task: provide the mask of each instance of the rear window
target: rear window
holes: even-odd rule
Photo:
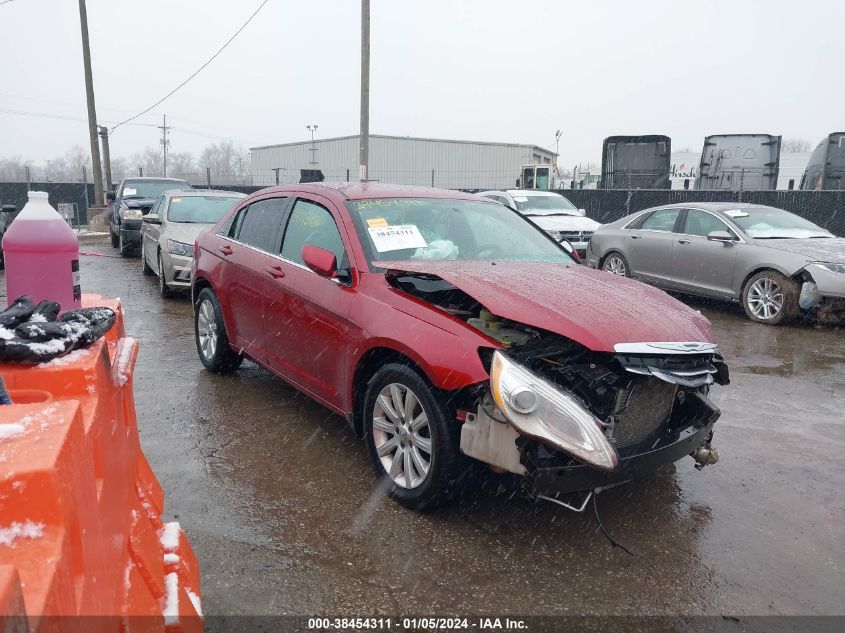
[[[171,198],[167,214],[167,219],[172,222],[192,223],[215,224],[237,203],[240,197],[208,196],[175,196]]]

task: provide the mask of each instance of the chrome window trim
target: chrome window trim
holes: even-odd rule
[[[691,354],[714,353],[718,351],[718,347],[717,343],[697,342],[633,342],[631,343],[618,343],[614,345],[614,351],[619,354]]]

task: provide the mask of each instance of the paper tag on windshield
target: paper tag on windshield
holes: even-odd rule
[[[396,225],[398,226],[380,227],[372,227],[368,228],[369,233],[377,251],[382,252],[414,248],[424,248],[428,246],[425,240],[416,225]]]
[[[739,210],[728,210],[723,212],[730,217],[735,218],[749,217],[749,214],[743,211]]]
[[[379,227],[387,227],[388,224],[385,218],[372,218],[367,220],[368,227],[376,228]]]
[[[171,199],[171,203],[179,203],[181,202],[181,198],[175,197]]]
[[[136,195],[137,191],[136,189],[130,188],[125,188],[122,195],[125,196]]]
[[[528,200],[528,198],[524,196],[515,196],[514,199],[515,201],[520,202],[527,202]]]

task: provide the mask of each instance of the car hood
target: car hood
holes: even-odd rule
[[[845,263],[845,238],[822,238],[800,239],[759,239],[753,239],[756,245],[790,252],[805,256],[810,260],[837,263]]]
[[[389,270],[435,275],[465,292],[498,316],[565,336],[595,351],[613,352],[615,344],[649,342],[714,342],[711,326],[705,317],[660,290],[633,280],[577,265],[490,261],[398,261],[378,263]]]
[[[129,199],[125,199],[121,202],[128,208],[137,209],[151,209],[155,202],[155,199],[139,198],[133,198]]]
[[[195,241],[202,233],[207,231],[213,227],[213,224],[187,223],[178,223],[168,222],[165,226],[162,237],[188,244],[193,245]]]
[[[601,224],[589,218],[581,216],[557,215],[542,216],[542,215],[535,216],[527,215],[526,217],[545,231],[595,231]]]

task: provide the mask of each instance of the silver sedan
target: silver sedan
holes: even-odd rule
[[[246,195],[237,192],[193,189],[189,190],[169,190],[159,196],[149,214],[143,217],[141,232],[141,260],[144,274],[157,275],[159,279],[159,292],[164,297],[169,296],[174,290],[190,288],[194,246],[194,242],[201,232],[209,229],[239,200]]]
[[[823,320],[835,322],[845,319],[845,240],[792,213],[769,206],[729,203],[686,203],[646,209],[599,228],[593,236],[587,252],[587,265],[612,273],[636,278],[668,290],[741,303],[749,319],[768,324],[777,324],[798,316],[804,311],[815,311]]]

